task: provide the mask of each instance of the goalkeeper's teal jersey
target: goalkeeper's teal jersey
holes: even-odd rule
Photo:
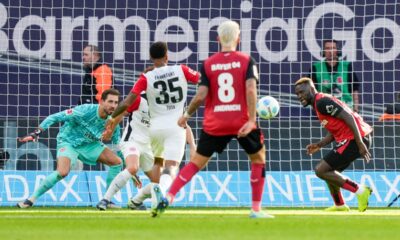
[[[57,136],[57,142],[66,142],[76,147],[94,142],[100,142],[102,134],[105,129],[105,125],[110,116],[106,119],[102,119],[98,113],[99,104],[84,104],[49,116],[41,123],[39,127],[45,130],[55,123],[62,122],[64,123]],[[114,132],[111,140],[113,144],[117,144],[120,137],[120,128],[118,125]]]

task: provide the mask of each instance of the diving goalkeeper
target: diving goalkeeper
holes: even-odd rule
[[[26,136],[19,139],[20,142],[37,141],[40,134],[54,124],[60,122],[64,123],[57,136],[57,170],[52,173],[43,180],[32,196],[16,205],[20,208],[27,208],[32,207],[36,200],[54,186],[58,182],[68,175],[72,166],[76,163],[78,158],[84,163],[91,165],[95,165],[97,161],[105,164],[109,166],[121,165],[121,159],[110,149],[102,143],[102,134],[105,129],[104,127],[106,122],[117,106],[119,101],[119,91],[115,89],[108,89],[102,93],[100,104],[86,104],[70,109],[50,115],[40,124],[38,129]],[[118,125],[112,135],[111,141],[114,145],[118,143],[120,136],[120,129]]]

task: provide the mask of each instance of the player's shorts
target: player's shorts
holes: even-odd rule
[[[347,168],[353,161],[360,157],[359,150],[355,140],[345,140],[341,142],[337,143],[337,145],[327,154],[322,158],[335,170],[341,172]],[[366,146],[369,150],[372,144],[372,138],[370,134],[364,137],[363,136],[363,141]]]
[[[70,144],[65,142],[57,142],[57,158],[62,157],[66,157],[70,159],[71,161],[71,166],[75,166],[77,162],[78,159],[84,163],[90,165],[96,165],[97,161],[99,157],[106,147],[103,143],[97,142],[95,142],[88,144],[83,145],[78,147],[74,147]]]
[[[181,162],[184,155],[185,146],[186,142],[186,130],[178,126],[166,129],[150,129],[151,140],[151,144],[155,157],[160,157],[165,159],[163,160],[170,160],[175,161],[179,163]]]
[[[154,156],[151,147],[150,143],[143,143],[135,141],[121,141],[119,145],[124,158],[128,157],[130,155],[134,155],[139,156],[139,163],[140,169],[141,169],[145,172],[151,171],[154,164]]]
[[[226,147],[228,143],[233,139],[231,138],[236,138],[241,146],[246,152],[248,154],[254,154],[264,147],[264,137],[262,131],[258,128],[251,131],[247,136],[238,138],[237,135],[233,135],[217,136],[211,135],[202,130],[201,133],[197,148],[197,153],[207,157],[211,157],[214,152],[222,153]]]

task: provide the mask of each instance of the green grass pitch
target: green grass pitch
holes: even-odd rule
[[[221,209],[215,208],[187,209],[169,209],[160,218],[151,218],[149,212],[144,212],[125,210],[112,210],[101,212],[91,208],[52,208],[36,208],[24,210],[11,208],[0,208],[0,239],[19,239],[23,240],[46,239],[65,239],[69,240],[88,239],[98,240],[103,239],[115,240],[132,239],[158,239],[162,240],[179,239],[197,239],[208,240],[217,239],[221,240],[242,239],[352,239],[368,240],[399,239],[400,215],[400,209],[369,209],[364,213],[358,213],[355,209],[348,213],[326,213],[319,209],[268,209],[268,213],[275,215],[276,219],[248,219],[248,209]]]

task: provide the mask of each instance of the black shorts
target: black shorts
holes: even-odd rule
[[[360,157],[359,149],[354,139],[352,140],[345,140],[339,143],[327,154],[322,158],[335,170],[341,172],[347,168],[353,161]],[[366,145],[368,149],[371,147],[372,139],[371,134],[363,137],[363,141]]]
[[[214,152],[222,153],[226,147],[228,143],[233,139],[231,138],[236,138],[241,146],[246,152],[248,154],[253,154],[258,152],[264,145],[264,138],[263,134],[259,128],[257,128],[249,133],[246,137],[237,138],[237,135],[232,135],[216,136],[208,134],[202,130],[201,133],[197,148],[197,153],[207,157],[211,157]]]

